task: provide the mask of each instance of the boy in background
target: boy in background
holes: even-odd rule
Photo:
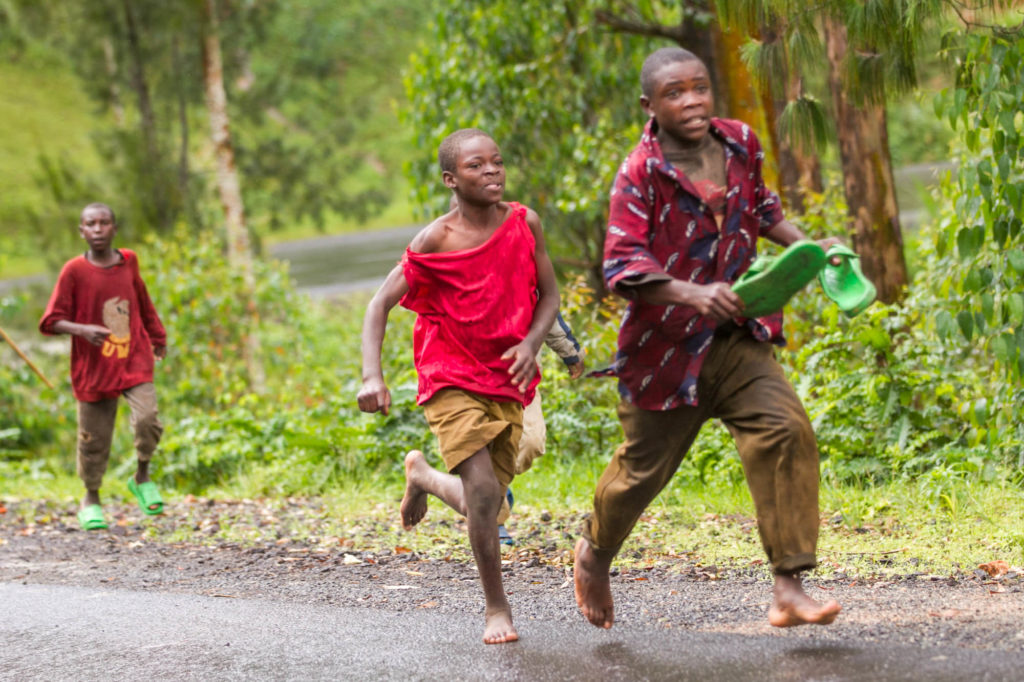
[[[70,363],[73,393],[78,401],[77,470],[87,489],[77,516],[83,530],[107,528],[99,493],[108,462],[119,397],[123,396],[131,409],[131,419],[138,469],[127,485],[147,515],[162,514],[163,502],[157,486],[150,480],[149,464],[164,429],[158,417],[156,393],[153,383],[154,358],[166,357],[166,335],[140,274],[137,256],[131,250],[112,247],[117,228],[113,210],[104,203],[91,203],[82,210],[78,231],[89,247],[85,253],[65,263],[38,328],[46,335],[72,334]]]

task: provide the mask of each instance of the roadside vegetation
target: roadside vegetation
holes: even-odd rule
[[[788,347],[779,354],[812,418],[821,448],[822,572],[864,577],[914,573],[945,575],[997,560],[1024,566],[1024,266],[1024,154],[1024,42],[975,33],[945,53],[952,79],[925,109],[899,109],[897,127],[928,117],[927,131],[943,128],[955,166],[928,200],[928,218],[904,240],[910,283],[904,297],[848,320],[812,285],[786,310]],[[397,521],[404,452],[419,447],[437,464],[432,437],[415,402],[416,382],[411,349],[412,314],[396,308],[385,343],[384,370],[395,399],[391,416],[363,415],[354,404],[360,380],[359,335],[366,296],[316,302],[296,293],[283,264],[256,259],[253,288],[227,263],[224,233],[215,229],[192,229],[181,220],[167,228],[123,233],[120,243],[138,249],[149,290],[168,330],[170,353],[158,366],[156,382],[166,431],[153,473],[171,502],[169,517],[152,522],[153,538],[262,542],[269,531],[245,516],[222,510],[216,500],[255,500],[262,509],[316,508],[315,524],[285,527],[294,539],[366,548],[391,547],[467,560],[458,518],[434,505],[424,531],[401,533]],[[0,325],[21,343],[57,388],[47,389],[7,346],[0,346],[0,510],[21,516],[24,528],[69,514],[82,490],[74,471],[75,407],[67,376],[67,339],[45,340],[34,331],[48,292],[37,289],[0,296]],[[513,485],[517,501],[511,529],[524,548],[535,542],[553,557],[567,551],[603,466],[620,439],[614,381],[606,379],[569,380],[555,358],[546,354],[542,390],[548,425],[548,453]],[[622,558],[639,564],[680,559],[711,566],[765,570],[738,457],[724,428],[709,425],[674,480],[643,519]],[[578,245],[571,232],[590,226],[578,215],[556,231],[564,278],[563,310],[583,343],[592,370],[612,359],[621,304],[596,292],[585,265],[566,256]],[[823,191],[809,193],[799,222],[810,235],[832,234],[849,212],[835,175]],[[104,493],[109,499],[131,500],[123,482],[134,468],[126,412],[121,414]],[[240,349],[249,330],[258,338],[267,381],[254,391]],[[35,248],[5,229],[0,264],[4,272]],[[548,211],[595,212],[599,190],[589,189],[587,207],[550,203]],[[313,219],[298,215],[279,234],[303,235]],[[255,209],[256,222],[268,230],[280,216]],[[56,225],[73,234],[66,210]],[[256,309],[255,324],[239,325]],[[202,516],[218,518],[214,532]],[[84,155],[79,170],[97,162]],[[213,500],[207,512],[195,500]],[[270,192],[254,203],[266,207]],[[271,21],[265,30],[285,30]]]

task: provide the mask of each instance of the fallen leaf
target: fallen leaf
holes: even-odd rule
[[[401,546],[396,546],[393,551],[397,554],[413,553],[411,552],[413,551],[409,548]]]
[[[418,608],[434,608],[438,606],[438,602],[434,601],[429,601],[423,603],[418,606]]]
[[[346,554],[343,560],[343,564],[350,565],[359,564],[363,562],[359,558],[355,556],[350,554]]]
[[[1006,574],[1009,570],[1009,565],[1007,561],[1000,560],[984,563],[978,566],[980,570],[984,571],[989,575],[993,577],[998,577]]]
[[[420,576],[424,575],[422,572],[413,570],[406,570],[405,573],[412,576]]]
[[[962,612],[958,609],[944,609],[942,610],[932,610],[928,612],[928,616],[939,618],[954,618]]]
[[[7,512],[7,508],[5,506],[1,505],[0,506],[0,514],[4,514]]]

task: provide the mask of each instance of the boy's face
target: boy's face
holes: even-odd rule
[[[109,210],[102,208],[87,208],[82,213],[79,226],[79,231],[92,250],[97,252],[109,250],[116,231],[116,224]]]
[[[443,177],[445,184],[457,194],[458,200],[484,204],[497,203],[502,199],[505,182],[505,168],[499,148],[493,140],[485,136],[476,136],[463,142],[458,150],[455,172],[444,172]]]
[[[713,108],[713,99],[709,74],[703,63],[697,59],[681,62],[672,62],[664,65],[654,73],[654,86],[650,98],[641,95],[641,103],[647,113],[655,118],[660,129],[679,142],[686,144],[698,143],[708,134]]]

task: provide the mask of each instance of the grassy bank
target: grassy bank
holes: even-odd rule
[[[857,579],[881,579],[898,575],[945,576],[970,573],[983,563],[1001,560],[1012,566],[1024,566],[1024,493],[1018,488],[996,484],[954,485],[940,499],[927,499],[914,484],[896,483],[880,487],[834,487],[822,489],[818,576]],[[260,476],[258,471],[236,477],[230,485],[199,499],[178,491],[168,491],[168,515],[158,521],[146,519],[152,540],[167,542],[301,543],[354,551],[413,551],[422,555],[471,561],[463,520],[433,499],[426,520],[413,532],[402,531],[397,513],[403,485],[397,478],[352,483],[318,498],[252,498],[248,484]],[[712,579],[732,575],[768,575],[746,487],[715,483],[705,486],[681,482],[671,486],[650,506],[624,547],[617,564],[625,568],[661,565],[698,568]],[[602,463],[597,460],[548,460],[515,481],[516,506],[508,527],[518,541],[514,551],[533,553],[552,563],[567,563]],[[71,473],[52,480],[0,480],[0,505],[29,525],[61,522],[74,525],[73,510],[81,492],[78,480]],[[107,478],[108,503],[133,503],[122,481],[126,476],[123,468]]]

